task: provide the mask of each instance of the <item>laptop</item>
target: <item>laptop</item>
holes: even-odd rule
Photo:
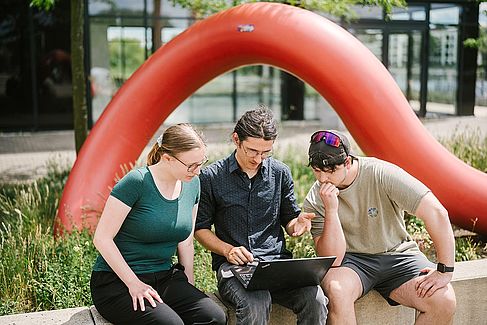
[[[302,258],[294,259],[280,259],[269,261],[258,261],[241,266],[236,265],[230,268],[233,274],[247,290],[264,290],[276,291],[282,289],[289,289],[307,286],[319,285],[336,258],[334,255],[327,257]]]

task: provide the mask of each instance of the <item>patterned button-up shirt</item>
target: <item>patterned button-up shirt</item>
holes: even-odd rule
[[[235,246],[244,246],[253,254],[254,259],[267,260],[282,258],[292,258],[291,254],[285,247],[285,240],[283,228],[300,213],[294,193],[294,185],[289,167],[283,163],[272,158],[265,159],[262,163],[258,173],[251,179],[239,168],[234,152],[226,158],[218,161],[203,169],[200,176],[201,184],[201,195],[195,229],[211,229],[213,224],[216,236],[223,241]],[[222,263],[226,261],[225,257],[212,253],[212,267],[216,271]]]

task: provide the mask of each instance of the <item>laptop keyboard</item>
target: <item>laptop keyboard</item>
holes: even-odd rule
[[[245,287],[247,286],[251,279],[255,270],[255,265],[248,265],[244,266],[238,266],[234,268],[234,269],[238,275],[243,281],[245,283]]]

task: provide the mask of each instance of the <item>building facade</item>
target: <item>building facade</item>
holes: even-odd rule
[[[382,61],[396,81],[418,116],[433,114],[472,115],[476,102],[481,105],[487,103],[483,57],[476,49],[464,45],[466,39],[478,37],[479,24],[486,15],[477,2],[467,1],[420,1],[410,0],[406,9],[395,8],[388,18],[380,7],[355,7],[356,19],[349,21],[331,18],[352,33]],[[0,6],[0,131],[63,129],[72,128],[72,120],[69,19],[70,15],[69,0],[57,0],[55,9],[47,13],[28,6],[29,1],[3,0]],[[86,4],[85,25],[86,48],[85,63],[91,86],[87,94],[90,125],[95,123],[114,94],[129,77],[154,51],[196,22],[188,10],[173,5],[171,0],[116,1],[84,0]],[[168,123],[184,121],[194,123],[232,122],[244,111],[257,103],[263,103],[271,107],[280,120],[317,120],[329,105],[315,90],[289,74],[273,67],[264,65],[240,68],[215,78],[182,103],[168,119]]]

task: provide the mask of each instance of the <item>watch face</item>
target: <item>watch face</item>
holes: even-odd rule
[[[452,272],[454,271],[454,267],[448,267],[444,264],[442,263],[438,263],[437,266],[437,271],[442,272],[440,273]]]

